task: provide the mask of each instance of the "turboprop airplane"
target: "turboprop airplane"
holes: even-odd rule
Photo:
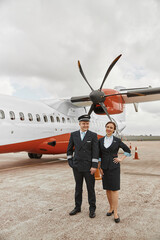
[[[1,135],[0,140],[0,153],[20,152],[23,151],[27,152],[30,158],[40,158],[44,154],[58,154],[66,152],[70,134],[69,133],[78,129],[78,117],[83,114],[87,114],[91,115],[90,130],[97,132],[98,136],[100,137],[105,135],[105,131],[104,127],[106,122],[109,120],[115,122],[118,128],[117,134],[121,133],[125,126],[125,104],[129,104],[133,103],[137,112],[137,103],[142,102],[160,100],[160,87],[156,88],[146,87],[148,88],[138,88],[126,89],[121,87],[117,87],[114,89],[103,89],[103,86],[111,70],[121,56],[120,54],[110,65],[98,90],[94,90],[85,76],[79,61],[78,62],[79,71],[91,90],[90,94],[85,96],[73,97],[66,99],[53,99],[37,101],[33,102],[33,101],[24,100],[11,96],[0,95],[0,131]]]

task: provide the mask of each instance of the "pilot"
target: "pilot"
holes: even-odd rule
[[[69,165],[73,170],[73,174],[75,179],[75,208],[68,214],[73,215],[74,215],[80,212],[81,212],[83,184],[83,179],[85,179],[86,184],[88,193],[89,211],[89,215],[90,219],[95,217],[96,203],[95,188],[94,190],[95,185],[95,181],[94,174],[95,173],[98,166],[98,155],[99,155],[97,134],[88,130],[89,128],[90,120],[90,116],[88,115],[83,115],[78,118],[79,122],[80,130],[71,133],[67,151],[67,157]]]

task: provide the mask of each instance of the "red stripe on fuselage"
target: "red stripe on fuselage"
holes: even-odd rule
[[[65,134],[57,136],[47,138],[32,140],[24,142],[17,143],[0,146],[0,153],[19,152],[24,151],[33,153],[46,154],[52,154],[65,153],[66,151],[70,135],[69,133],[67,134]],[[56,140],[56,145],[54,146],[48,145],[48,143],[53,142],[55,142]]]
[[[0,146],[0,153],[20,152],[24,151],[27,152],[41,154],[57,154],[66,153],[70,136],[70,132],[66,134],[58,135],[56,136],[42,139],[32,140],[24,142],[11,144]],[[48,145],[48,143],[52,143],[50,142],[56,142],[55,146]],[[98,136],[99,139],[102,136]]]

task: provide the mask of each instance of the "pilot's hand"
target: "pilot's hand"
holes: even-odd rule
[[[71,168],[73,168],[73,158],[69,158],[71,159],[68,159],[68,163]]]
[[[90,171],[91,175],[92,175],[96,172],[96,168],[91,168]]]

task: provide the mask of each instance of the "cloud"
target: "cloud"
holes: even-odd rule
[[[138,0],[132,1],[122,0],[104,1],[88,0],[76,1],[72,0],[64,1],[20,0],[11,1],[7,0],[0,2],[0,80],[5,76],[8,86],[1,88],[1,93],[7,93],[20,96],[31,97],[33,92],[34,97],[53,97],[64,97],[89,94],[90,90],[78,71],[77,60],[80,60],[86,76],[93,88],[97,89],[100,85],[108,67],[115,57],[122,53],[122,56],[113,69],[105,83],[104,88],[112,88],[117,85],[127,87],[143,87],[151,85],[153,87],[159,87],[159,82],[160,70],[159,66],[160,58],[159,54],[160,50],[159,39],[160,41],[160,14],[159,16],[160,5],[159,1],[153,0],[148,1],[144,0]],[[157,108],[152,107],[152,114],[158,118]],[[129,124],[134,122],[128,120]],[[144,107],[143,112],[147,112]]]
[[[153,114],[156,115],[152,117],[160,116],[160,101],[156,101],[154,102],[142,103],[141,106],[142,111],[146,112],[144,113],[149,113],[153,115]]]
[[[140,135],[146,135],[144,134],[151,135],[149,134],[156,135],[160,135],[160,101],[156,102],[148,103],[143,103],[139,104],[139,108],[138,112],[135,112],[133,105],[127,105],[126,108],[126,118],[127,126],[123,133],[125,134]]]
[[[10,95],[14,95],[13,94],[15,91],[14,87],[13,87],[9,78],[7,77],[5,77],[1,76],[0,79],[0,94]]]

